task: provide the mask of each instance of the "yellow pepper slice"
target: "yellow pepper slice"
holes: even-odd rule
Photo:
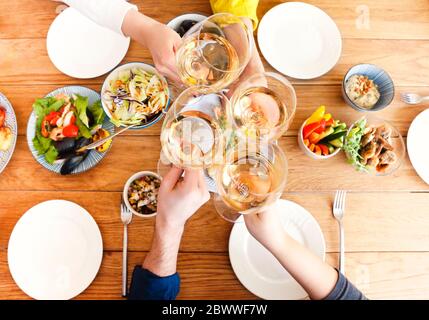
[[[306,125],[322,120],[325,114],[325,106],[323,105],[322,105],[310,116],[311,117],[307,120]]]

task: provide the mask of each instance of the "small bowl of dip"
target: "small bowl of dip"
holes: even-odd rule
[[[372,112],[381,110],[390,105],[394,97],[394,85],[393,81],[387,72],[375,65],[371,64],[358,64],[349,69],[344,78],[342,84],[342,94],[345,102],[357,111],[368,111]]]

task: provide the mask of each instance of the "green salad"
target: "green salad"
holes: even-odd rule
[[[361,148],[361,140],[364,134],[367,122],[366,118],[362,118],[362,119],[356,122],[350,131],[347,135],[343,146],[343,150],[347,153],[349,163],[355,166],[358,170],[363,171],[367,171],[366,166],[360,161],[364,158],[358,153]]]
[[[61,157],[61,153],[59,149],[64,146],[61,142],[73,140],[78,140],[79,138],[92,139],[94,133],[100,129],[104,120],[105,115],[99,100],[90,106],[88,102],[88,97],[83,97],[79,95],[68,96],[64,94],[60,94],[55,97],[49,97],[38,99],[33,103],[33,110],[36,117],[36,129],[33,144],[39,155],[43,155],[48,163],[52,164]]]

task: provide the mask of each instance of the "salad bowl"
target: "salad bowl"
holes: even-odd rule
[[[378,176],[384,176],[393,174],[400,167],[404,160],[406,152],[405,143],[399,131],[391,123],[372,114],[367,114],[359,118],[351,125],[345,137],[343,149],[349,162],[359,171]]]
[[[111,143],[106,144],[106,149],[101,151],[95,150],[88,151],[87,155],[69,167],[70,170],[65,171],[64,168],[65,162],[53,159],[49,159],[46,155],[40,152],[40,148],[35,143],[36,137],[39,138],[36,132],[38,118],[34,110],[29,117],[27,128],[27,141],[30,151],[37,162],[50,171],[60,174],[76,174],[84,172],[96,166],[107,154],[111,147]],[[68,96],[77,95],[88,98],[88,105],[93,105],[100,100],[100,95],[92,89],[80,86],[68,86],[59,88],[47,94],[45,98],[54,97],[60,95],[64,95]],[[111,136],[114,132],[114,125],[105,117],[98,126]],[[72,137],[62,140],[61,149],[65,148],[67,143],[72,141]],[[78,148],[78,136],[76,136],[75,147]],[[59,145],[55,144],[56,149],[60,154]],[[100,105],[98,110],[103,111]],[[90,133],[94,139],[95,134]],[[80,128],[79,130],[79,136],[81,135]],[[77,156],[75,160],[79,160]]]
[[[167,111],[170,104],[170,92],[167,81],[152,65],[138,62],[131,62],[119,66],[108,75],[103,84],[101,90],[101,99],[103,108],[106,114],[114,125],[124,127],[131,125],[136,125],[129,130],[137,130],[149,127],[161,120],[164,115]],[[122,85],[118,88],[115,86],[118,82]],[[151,112],[152,108],[156,112]]]

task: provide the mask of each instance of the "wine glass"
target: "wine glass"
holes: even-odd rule
[[[176,62],[179,76],[185,85],[190,86],[198,85],[201,90],[206,90],[206,92],[217,92],[227,87],[238,78],[250,59],[254,45],[252,31],[243,20],[236,16],[228,13],[220,13],[211,16],[193,26],[183,37],[183,42],[176,54]]]
[[[181,93],[170,108],[165,117],[162,127],[161,136],[162,152],[161,156],[166,158],[161,165],[168,165],[168,162],[178,167],[185,168],[202,168],[206,169],[217,163],[222,163],[226,142],[226,137],[225,132],[228,132],[229,123],[226,110],[229,105],[229,100],[223,93],[205,93],[207,88],[195,87],[190,87]]]
[[[261,73],[255,74],[239,85],[232,94],[229,112],[234,129],[239,133],[245,136],[254,136],[272,141],[280,138],[283,133],[286,132],[292,122],[295,113],[297,100],[295,90],[289,81],[279,74],[270,72]]]
[[[227,152],[224,165],[219,166],[216,175],[216,183],[219,194],[215,195],[214,200],[215,207],[220,215],[225,219],[235,223],[241,214],[254,214],[262,211],[280,198],[286,184],[287,176],[287,160],[285,155],[278,145],[261,139],[240,139],[239,143]]]

